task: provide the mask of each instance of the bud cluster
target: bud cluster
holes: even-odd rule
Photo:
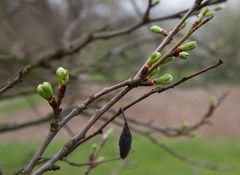
[[[167,58],[162,62],[162,64],[166,64],[170,63],[175,59],[173,58],[175,57],[171,56]]]
[[[160,0],[153,0],[151,5],[154,6],[160,3]]]
[[[197,17],[201,19],[203,19],[205,17],[210,17],[214,16],[214,12],[207,7],[204,7],[204,9],[203,7]]]
[[[209,6],[205,7],[201,9],[199,15],[198,13],[197,18],[194,24],[192,25],[195,26],[201,22],[204,18],[213,17],[214,16],[214,12],[207,7]]]
[[[180,52],[184,51],[188,51],[192,50],[197,47],[197,43],[194,41],[190,42],[189,42],[180,46],[179,49],[182,51]]]
[[[187,22],[185,20],[179,28],[179,31],[183,30],[186,26],[187,24]]]
[[[188,59],[190,55],[187,51],[190,51],[197,47],[197,43],[194,41],[190,42],[184,44],[180,46],[171,53],[171,55],[175,57],[179,57],[180,59],[184,59],[184,60]]]
[[[50,101],[52,100],[54,96],[53,94],[53,90],[51,84],[48,82],[44,82],[43,84],[39,84],[37,88],[37,92],[38,92],[40,96],[49,101]]]
[[[157,60],[161,57],[161,53],[159,52],[156,52],[152,53],[152,55],[148,58],[147,62],[147,66],[150,67],[157,61],[159,61]]]
[[[180,52],[178,57],[185,60],[188,59],[190,54],[187,52]]]
[[[37,90],[38,94],[45,99],[50,102],[50,100],[51,102],[53,98],[54,100],[54,95],[52,86],[49,82],[45,82],[43,83],[38,85]],[[66,86],[67,82],[68,84],[69,79],[69,75],[68,70],[65,69],[61,67],[59,67],[56,72],[56,77],[58,82],[61,88],[61,86],[67,87]]]
[[[156,25],[154,25],[150,27],[150,31],[156,34],[160,34],[164,36],[167,36],[168,35],[168,31],[167,31],[164,29]]]
[[[60,85],[66,85],[68,83],[69,79],[69,75],[68,70],[65,69],[61,67],[59,67],[56,72],[56,74],[57,80]]]
[[[216,96],[212,96],[210,99],[210,106],[212,107],[216,107],[218,104],[218,100]]]
[[[153,82],[155,84],[168,84],[172,83],[173,79],[173,76],[171,74],[167,73],[163,75],[158,78],[154,79]]]

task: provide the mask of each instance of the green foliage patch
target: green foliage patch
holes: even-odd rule
[[[195,173],[193,172],[203,175],[235,175],[240,173],[239,160],[240,162],[240,142],[238,141],[228,140],[214,141],[198,139],[183,139],[167,141],[167,142],[163,140],[168,146],[182,154],[192,159],[202,163],[207,163],[220,166],[227,169],[226,171],[216,171],[204,170],[197,167],[193,167],[188,164],[173,157],[155,145],[149,142],[146,138],[140,137],[135,135],[133,139],[133,150],[125,161],[119,160],[105,164],[103,164],[92,170],[90,174],[95,175],[112,174],[122,169],[120,173],[122,175],[134,175],[132,174],[144,175],[148,174],[155,175],[163,175],[167,174],[172,175],[189,175]],[[0,144],[0,167],[5,175],[11,174],[21,168],[26,161],[29,160],[32,155],[36,150],[40,142],[26,143],[13,143]],[[98,143],[98,139],[78,148],[69,158],[69,159],[80,163],[87,162],[89,153],[91,152],[91,144]],[[114,157],[118,155],[118,136],[115,135],[110,137],[110,138],[100,155],[105,157],[106,159]],[[56,164],[61,166],[61,174],[82,174],[85,168],[73,167],[62,162]],[[56,142],[47,149],[46,156],[51,156],[53,152],[59,149],[65,142],[61,141]],[[45,174],[56,175],[60,173],[56,171],[57,172],[49,172]]]

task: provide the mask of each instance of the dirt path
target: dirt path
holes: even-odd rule
[[[154,121],[163,126],[180,126],[183,121],[187,121],[190,123],[196,122],[207,111],[210,95],[219,95],[228,90],[230,93],[223,103],[215,113],[211,120],[214,126],[205,126],[198,130],[197,134],[203,137],[219,137],[217,138],[227,137],[240,138],[240,87],[224,86],[219,87],[214,87],[210,89],[198,88],[199,87],[191,88],[179,88],[174,90],[170,90],[163,94],[158,94],[140,103],[126,113],[131,117],[140,118],[149,121]],[[44,138],[48,130],[48,125],[42,125],[37,127],[32,127],[4,134],[0,134],[0,143],[5,141],[18,140],[20,141]],[[35,119],[49,112],[49,108],[46,104],[34,110],[18,110],[3,114],[1,114],[0,122],[22,122],[31,119]],[[129,94],[129,96],[121,101],[121,106],[132,100],[137,96],[145,92],[145,88],[138,89],[133,93]],[[70,123],[70,126],[76,131],[78,131],[84,121],[80,116]],[[66,136],[66,132],[62,131],[58,137]]]

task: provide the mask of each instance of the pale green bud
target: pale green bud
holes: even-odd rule
[[[199,14],[198,15],[199,19],[200,18],[206,17],[205,16],[209,11],[209,9],[207,5],[206,7],[202,8]]]
[[[210,17],[214,16],[214,12],[207,7],[204,7],[204,9],[203,7],[198,15],[198,18],[202,19],[202,18],[206,17]]]
[[[185,20],[183,23],[179,28],[179,30],[181,30],[185,28],[187,24],[187,22]]]
[[[111,133],[113,132],[113,128],[111,128],[107,130],[104,134],[102,138],[104,139],[104,140],[108,138]]]
[[[210,99],[210,105],[213,107],[217,106],[218,102],[218,100],[216,96],[212,96]]]
[[[183,130],[188,128],[189,127],[189,123],[186,121],[184,121],[181,126],[181,127]]]
[[[192,50],[197,47],[197,43],[194,41],[190,42],[189,42],[180,46],[179,48],[183,51],[188,51]]]
[[[98,156],[97,161],[102,161],[106,158],[103,156],[99,157]]]
[[[56,74],[57,80],[60,85],[66,85],[69,81],[69,75],[68,70],[65,69],[61,67],[60,67],[56,70]]]
[[[155,52],[148,58],[147,63],[148,64],[146,65],[151,66],[160,58],[161,54],[160,52]]]
[[[189,137],[193,138],[197,137],[197,133],[195,132],[191,132],[189,135]]]
[[[97,146],[96,142],[95,144],[94,142],[91,146],[93,151],[96,150]]]
[[[160,27],[156,25],[154,25],[150,27],[150,31],[157,34],[162,34],[163,29]]]
[[[153,80],[155,84],[168,84],[172,83],[173,79],[173,76],[171,74],[167,73],[158,78]]]
[[[162,28],[156,25],[154,25],[150,27],[150,31],[154,33],[164,35],[162,36],[167,36],[168,34],[168,32]]]
[[[171,57],[169,57],[162,62],[162,64],[167,64],[172,62],[174,58],[172,55]]]
[[[204,118],[203,122],[206,123],[210,123],[209,120],[209,118]]]
[[[37,91],[40,96],[49,101],[52,100],[53,96],[53,90],[51,84],[48,82],[44,82],[43,84],[39,84],[37,88]]]
[[[205,17],[210,17],[214,16],[214,12],[211,10],[209,10],[205,15]]]
[[[151,77],[152,77],[158,74],[159,70],[158,69],[154,69],[149,75]]]
[[[160,3],[160,0],[152,0],[152,1],[151,5],[154,6]]]
[[[179,54],[179,58],[184,59],[188,59],[190,54],[187,52],[180,52]]]

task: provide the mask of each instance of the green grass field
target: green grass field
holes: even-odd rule
[[[10,112],[8,111],[19,109],[25,110],[23,109],[29,109],[35,106],[40,102],[42,101],[39,101],[43,99],[40,99],[38,95],[29,95],[29,96],[17,98],[15,99],[4,100],[0,102],[0,114],[3,113]]]
[[[225,171],[213,171],[191,166],[185,162],[181,161],[170,155],[156,145],[154,145],[145,138],[135,135],[134,136],[132,152],[126,160],[120,160],[101,165],[91,171],[91,175],[113,175],[121,169],[122,169],[119,174],[124,175],[240,175],[240,141],[236,140],[204,140],[197,138],[163,140],[162,142],[183,155],[201,163],[206,163],[220,166],[228,170]],[[40,141],[18,142],[13,142],[5,143],[1,142],[0,147],[0,168],[3,172],[3,175],[11,175],[18,170],[21,169],[32,156],[40,144]],[[23,99],[19,99],[3,103],[0,104],[0,114],[15,109],[26,109],[31,107],[39,102],[38,96],[29,96],[29,98]],[[87,162],[89,153],[91,152],[91,145],[94,143],[98,143],[98,138],[77,149],[68,159],[81,163]],[[107,158],[117,157],[118,153],[118,137],[115,133],[110,139],[102,151],[100,156]],[[62,162],[58,162],[57,165],[61,165],[61,170],[56,172],[49,172],[48,175],[69,175],[82,174],[84,170],[84,167],[73,167]],[[50,156],[58,150],[66,141],[55,141],[46,152],[45,157]]]
[[[91,171],[91,175],[109,175],[113,174],[123,167],[120,173],[122,175],[188,175],[196,174],[203,175],[236,175],[240,174],[240,168],[239,164],[240,160],[240,141],[219,141],[201,140],[197,138],[191,139],[183,139],[164,141],[165,144],[182,154],[190,158],[203,163],[207,163],[217,165],[227,169],[226,171],[215,171],[205,170],[197,167],[193,167],[171,156],[160,148],[154,145],[144,138],[139,136],[134,136],[133,145],[133,151],[125,161],[119,160],[105,164],[103,164]],[[29,159],[37,148],[40,143],[12,143],[0,144],[0,166],[4,174],[5,175],[9,175],[21,168],[25,162]],[[90,145],[94,142],[90,142],[86,145],[81,147],[72,154],[69,158],[70,159],[80,163],[86,162],[91,149]],[[109,140],[106,147],[101,151],[105,158],[115,157],[118,153],[117,138],[119,136],[113,135]],[[64,163],[56,164],[61,165],[61,171],[46,173],[50,175],[64,174],[69,175],[78,174],[82,174],[84,168],[72,167]],[[46,156],[49,156],[60,148],[64,142],[57,141],[46,151]],[[95,143],[99,142],[96,138]]]

